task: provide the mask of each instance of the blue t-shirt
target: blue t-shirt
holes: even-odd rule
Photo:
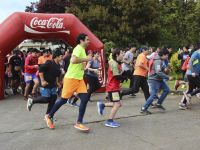
[[[95,69],[99,69],[100,68],[100,64],[99,60],[91,60],[90,62],[89,60],[90,68]],[[93,71],[87,71],[87,75],[88,75],[92,76],[97,77],[97,73],[96,75]]]

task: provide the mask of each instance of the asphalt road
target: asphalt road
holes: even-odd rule
[[[136,97],[124,97],[123,106],[117,116],[117,121],[121,124],[121,128],[109,128],[104,126],[104,122],[109,113],[109,108],[105,110],[105,115],[102,117],[97,114],[96,101],[103,98],[105,94],[96,94],[93,96],[94,102],[89,102],[85,116],[84,121],[91,129],[91,133],[83,133],[76,130],[73,126],[76,120],[78,109],[67,105],[65,105],[60,109],[56,115],[57,121],[55,122],[56,130],[48,130],[44,121],[44,115],[47,105],[38,104],[34,105],[31,112],[26,111],[26,103],[21,96],[12,96],[0,102],[0,112],[1,116],[0,121],[0,150],[79,150],[200,150],[200,100],[193,98],[192,101],[192,110],[179,110],[177,106],[182,96],[170,95],[168,96],[164,104],[167,110],[165,112],[155,109],[153,110],[149,109],[154,113],[151,115],[141,115],[139,111],[144,101],[143,95],[138,93]]]

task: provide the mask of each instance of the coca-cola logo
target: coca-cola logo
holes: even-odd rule
[[[61,18],[57,18],[41,19],[37,18],[39,17],[35,17],[31,20],[30,25],[30,27],[33,28],[40,28],[55,29],[63,29],[64,24],[63,21],[65,19]]]

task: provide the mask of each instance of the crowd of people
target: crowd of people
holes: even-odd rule
[[[80,34],[77,38],[77,46],[73,48],[69,47],[64,53],[60,48],[54,49],[56,50],[44,49],[42,52],[34,48],[27,51],[14,50],[12,54],[7,57],[5,82],[7,89],[9,86],[12,90],[14,95],[22,93],[27,103],[27,110],[30,112],[34,104],[48,104],[46,113],[45,114],[45,119],[47,126],[51,129],[55,128],[54,122],[55,118],[54,116],[61,106],[67,103],[71,105],[79,108],[77,120],[74,127],[82,131],[89,131],[89,129],[83,122],[83,120],[88,101],[92,101],[91,97],[94,92],[101,88],[101,84],[99,80],[102,68],[101,67],[100,54],[96,51],[92,51],[87,54],[86,50],[90,42],[89,37],[85,34]],[[116,115],[122,104],[121,100],[126,95],[137,96],[134,94],[138,93],[140,88],[143,90],[145,102],[139,111],[143,114],[151,114],[148,108],[165,110],[163,104],[170,90],[167,82],[169,79],[169,62],[172,52],[172,48],[157,48],[144,46],[140,48],[133,44],[130,44],[128,50],[125,51],[119,48],[112,48],[108,63],[105,101],[97,101],[97,109],[99,114],[103,116],[105,107],[110,107],[111,109],[109,116],[105,123],[105,126],[110,127],[120,127],[120,124],[114,120]],[[191,102],[191,97],[199,93],[200,91],[200,47],[197,46],[195,49],[190,50],[186,47],[179,51],[178,59],[180,59],[183,73],[183,81],[176,80],[175,88],[177,89],[180,84],[188,84],[188,90],[184,94],[179,106],[182,109],[188,109]],[[128,89],[122,89],[121,87],[122,83],[128,80],[130,80],[130,84]],[[80,98],[80,104],[76,103]],[[18,90],[20,86],[21,91]]]

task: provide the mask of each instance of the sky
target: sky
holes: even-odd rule
[[[31,1],[32,2],[39,1],[37,0],[0,0],[0,23],[1,23],[10,15],[15,12],[24,12],[24,11],[26,7],[26,6],[30,6]]]

